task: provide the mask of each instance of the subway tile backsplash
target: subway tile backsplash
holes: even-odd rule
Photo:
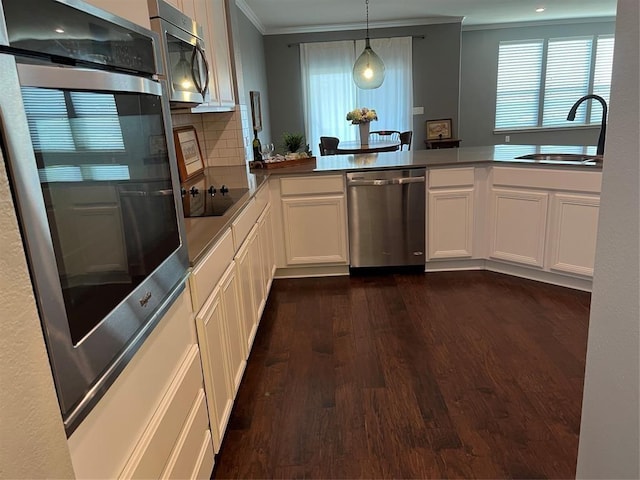
[[[211,167],[245,165],[248,152],[246,141],[247,135],[243,126],[243,109],[246,117],[246,106],[237,106],[234,112],[220,112],[200,114],[180,113],[172,113],[172,122],[174,127],[193,125],[196,130],[200,147],[206,166]]]

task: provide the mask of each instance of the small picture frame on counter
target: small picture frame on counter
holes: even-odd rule
[[[426,120],[426,140],[443,140],[452,138],[452,119],[438,119],[436,120]]]
[[[196,132],[195,127],[191,126],[177,127],[173,130],[180,177],[182,183],[198,175],[204,171],[204,164]]]

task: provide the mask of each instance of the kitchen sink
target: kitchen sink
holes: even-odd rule
[[[581,162],[583,163],[592,161],[594,162],[601,161],[603,157],[596,155],[577,154],[555,153],[536,153],[534,154],[529,154],[516,157],[518,159],[527,159],[548,162]]]

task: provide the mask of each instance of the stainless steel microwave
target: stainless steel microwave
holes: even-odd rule
[[[148,0],[148,4],[151,22],[151,28],[160,35],[161,48],[164,74],[169,86],[169,99],[172,107],[186,107],[198,105],[204,103],[209,85],[209,66],[204,49],[203,30],[196,22],[163,0]]]
[[[127,364],[183,288],[188,265],[179,183],[165,82],[157,80],[157,34],[76,0],[0,0],[0,119],[0,142],[10,179],[56,389],[66,430],[69,436]]]

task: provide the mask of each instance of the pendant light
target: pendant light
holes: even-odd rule
[[[189,90],[193,88],[192,75],[191,70],[191,66],[185,57],[185,53],[181,46],[180,51],[180,57],[178,61],[174,67],[172,72],[174,88],[186,90]]]
[[[362,53],[356,61],[353,68],[353,79],[356,85],[362,89],[374,89],[380,87],[384,81],[385,71],[385,67],[383,62],[379,56],[373,51],[370,45],[369,32],[369,0],[366,0],[366,40],[365,47]]]

